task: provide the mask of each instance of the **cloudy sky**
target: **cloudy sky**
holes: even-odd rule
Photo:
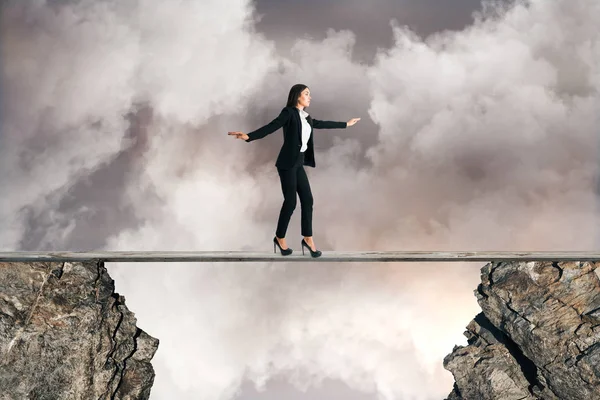
[[[161,1],[155,0],[7,0],[2,10],[0,156],[0,245],[3,250],[270,250],[283,195],[274,163],[282,141],[281,130],[250,144],[226,135],[231,130],[249,132],[273,120],[285,104],[290,86],[302,82],[311,88],[312,102],[307,111],[315,118],[342,122],[360,116],[361,122],[344,130],[315,130],[316,169],[307,168],[314,198],[314,241],[323,252],[371,250],[425,251],[430,250],[599,250],[597,181],[599,164],[600,4],[595,0],[533,0],[494,7],[471,0],[414,0],[367,2],[355,0],[258,1],[236,0]],[[473,294],[479,279],[480,263],[306,263],[217,263],[213,264],[113,263],[106,265],[142,329],[162,341],[153,362],[157,373],[151,399],[275,400],[340,399],[356,400],[441,399],[451,390],[453,379],[441,362],[456,344],[467,344],[461,332],[479,310]],[[300,252],[300,214],[297,208],[286,235],[290,247]]]

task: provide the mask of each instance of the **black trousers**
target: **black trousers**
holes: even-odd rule
[[[277,238],[285,238],[286,233],[289,222],[297,203],[296,200],[296,192],[300,198],[301,210],[301,232],[302,236],[312,236],[312,227],[313,197],[307,175],[303,167],[304,157],[304,153],[301,151],[297,161],[292,168],[284,170],[277,168],[280,178],[284,201],[280,211],[276,233]]]

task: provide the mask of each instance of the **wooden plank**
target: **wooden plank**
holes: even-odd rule
[[[600,261],[600,253],[596,252],[575,251],[543,252],[507,252],[485,251],[459,252],[419,251],[415,252],[401,251],[366,251],[348,252],[324,251],[321,257],[312,259],[308,253],[302,255],[301,251],[296,250],[291,256],[282,256],[278,253],[237,251],[121,251],[77,252],[58,251],[54,252],[0,252],[0,262],[65,261],[86,261],[95,260],[107,262],[454,262],[476,261],[480,262],[503,261]]]

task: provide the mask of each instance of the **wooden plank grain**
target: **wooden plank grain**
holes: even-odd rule
[[[75,261],[91,261],[95,260],[107,262],[456,262],[475,261],[480,262],[503,261],[600,261],[600,252],[572,251],[543,252],[477,251],[465,252],[459,251],[362,251],[349,252],[324,251],[320,258],[311,258],[309,254],[302,255],[301,251],[296,251],[291,255],[287,256],[266,252],[232,251],[109,251],[87,252],[56,251],[46,252],[31,252],[0,252],[0,262],[52,261],[56,262]]]

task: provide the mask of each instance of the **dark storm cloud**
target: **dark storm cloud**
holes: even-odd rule
[[[355,56],[369,61],[375,53],[377,47],[390,47],[393,43],[392,29],[389,24],[390,19],[395,18],[400,25],[406,25],[422,37],[444,30],[459,30],[473,22],[472,13],[481,9],[481,0],[375,0],[371,1],[359,0],[255,0],[257,11],[263,17],[256,25],[257,29],[279,44],[278,49],[285,53],[286,47],[295,39],[308,35],[315,39],[324,39],[327,28],[339,29],[348,29],[357,34]]]

